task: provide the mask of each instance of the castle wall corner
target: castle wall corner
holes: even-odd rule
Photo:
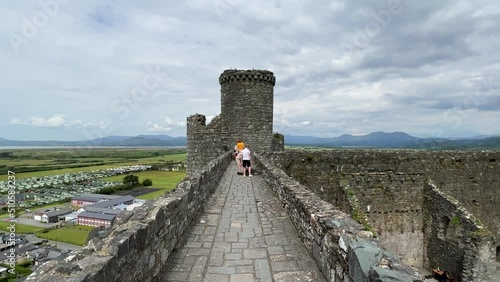
[[[199,171],[205,167],[210,161],[215,159],[225,152],[230,149],[224,146],[221,140],[221,120],[220,116],[215,116],[207,126],[206,123],[206,116],[199,114],[188,116],[187,121],[187,173],[190,175]]]

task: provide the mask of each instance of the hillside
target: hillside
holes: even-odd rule
[[[310,136],[301,136],[285,135],[285,144],[291,146],[341,147],[346,148],[358,147],[359,148],[380,148],[413,149],[452,150],[465,149],[500,149],[500,136],[486,136],[482,137],[478,136],[469,138],[423,138],[415,137],[403,132],[382,132],[378,131],[364,135],[355,135],[345,134],[337,137],[325,138]],[[84,141],[58,141],[54,140],[40,141],[19,141],[0,138],[0,146],[105,146],[128,146],[132,147],[153,146],[186,146],[186,137],[174,137],[167,135],[139,135],[137,136],[112,136]]]
[[[338,137],[326,138],[322,138],[310,136],[289,136],[285,135],[285,144],[293,146],[307,146],[330,147],[350,147],[373,148],[388,148],[411,149],[453,150],[460,149],[500,149],[500,137],[487,137],[483,138],[479,137],[458,139],[436,138],[420,138],[409,135],[403,132],[374,132],[369,134],[357,136],[345,134]]]
[[[135,137],[125,136],[110,136],[102,138],[80,141],[57,141],[53,140],[41,141],[25,141],[11,140],[0,138],[0,146],[186,146],[186,137],[173,137],[166,135],[140,135]]]

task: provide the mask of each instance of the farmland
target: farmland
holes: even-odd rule
[[[161,195],[175,187],[186,175],[185,171],[144,171],[133,174],[139,177],[139,182],[146,178],[152,179],[153,184],[151,188],[156,188],[155,192],[150,193],[139,196],[136,198],[146,200],[153,199],[160,195]],[[109,181],[122,182],[123,179],[123,175],[118,175],[115,176],[103,178],[100,180]]]
[[[142,189],[138,187],[130,194],[136,194],[139,199],[152,199],[175,187],[178,182],[185,176],[185,164],[186,158],[185,149],[145,148],[98,148],[94,149],[28,149],[0,150],[0,170],[5,170],[0,177],[0,181],[4,181],[0,189],[5,196],[8,190],[7,171],[15,172],[16,199],[19,206],[24,208],[62,202],[67,200],[77,194],[94,193],[100,189],[121,183],[125,173],[137,173],[141,179],[150,178],[154,186]],[[5,203],[6,196],[0,197],[0,203]],[[135,170],[129,168],[145,166]],[[145,169],[149,170],[139,172]],[[105,176],[116,175],[112,177]]]
[[[0,150],[0,181],[7,180],[7,171],[10,170],[16,173],[16,179],[34,177],[38,177],[104,169],[121,166],[142,164],[159,165],[159,166],[174,163],[185,162],[186,156],[185,149],[169,149],[153,148],[149,149],[137,148],[118,148],[114,149],[110,148],[84,149],[77,150],[69,149],[28,149]]]

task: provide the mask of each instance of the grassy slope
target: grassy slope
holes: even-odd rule
[[[153,199],[176,187],[177,184],[186,176],[186,172],[182,171],[178,172],[174,171],[146,171],[144,172],[134,173],[134,175],[139,176],[139,182],[147,178],[151,179],[153,183],[153,187],[159,187],[162,189],[158,189],[158,191],[139,196],[137,198],[146,200]],[[102,180],[122,182],[124,176],[122,175],[104,178]]]

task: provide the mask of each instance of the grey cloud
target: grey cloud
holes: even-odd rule
[[[165,1],[107,1],[90,0],[83,2],[71,2],[27,43],[20,46],[20,53],[16,56],[6,40],[0,47],[0,60],[7,68],[0,68],[0,73],[5,79],[0,87],[0,93],[11,93],[10,106],[0,113],[0,127],[13,136],[45,135],[48,140],[55,131],[30,131],[25,127],[8,124],[13,118],[48,117],[53,113],[63,113],[67,120],[98,121],[108,119],[116,126],[111,134],[142,134],[148,129],[144,126],[149,120],[161,126],[161,119],[168,115],[174,121],[184,121],[186,116],[196,112],[216,116],[220,111],[219,75],[225,68],[260,68],[272,70],[278,78],[275,93],[276,126],[286,134],[294,132],[315,135],[405,130],[415,134],[430,135],[434,128],[450,128],[442,112],[466,105],[467,98],[479,91],[481,99],[468,119],[449,134],[496,131],[490,120],[499,118],[498,82],[492,82],[491,90],[479,89],[469,77],[476,74],[498,78],[500,39],[492,35],[500,28],[499,9],[494,1],[481,0],[470,5],[465,2],[447,1],[402,1],[402,12],[392,15],[389,23],[363,47],[345,51],[345,44],[353,44],[356,34],[374,20],[373,13],[383,13],[391,1],[343,1],[329,2],[307,1],[225,1],[191,0],[185,2]],[[112,109],[113,102],[125,99],[132,89],[141,83],[148,66],[160,66],[162,83],[143,100],[133,103],[126,119]],[[4,16],[0,21],[2,31],[21,32],[21,17],[32,13],[33,5],[11,2],[0,9]],[[80,132],[69,131],[56,133],[59,137],[75,138]],[[173,128],[169,134],[185,135],[185,128]]]

